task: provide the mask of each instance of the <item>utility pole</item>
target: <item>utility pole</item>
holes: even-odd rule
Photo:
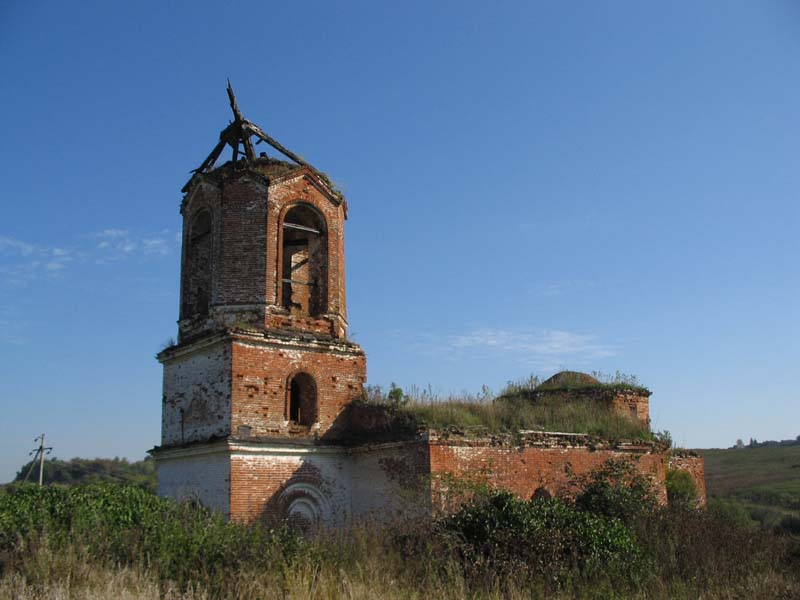
[[[50,454],[53,448],[51,447],[45,447],[45,434],[43,433],[39,436],[38,436],[33,440],[40,442],[39,447],[29,452],[29,456],[35,454],[25,478],[26,482],[32,470],[37,459],[39,460],[39,486],[43,486],[43,471],[45,454]]]

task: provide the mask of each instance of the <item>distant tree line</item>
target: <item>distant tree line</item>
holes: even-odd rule
[[[153,460],[149,457],[139,461],[131,462],[126,459],[116,457],[112,459],[104,458],[87,459],[81,458],[73,458],[67,461],[56,459],[48,459],[44,462],[43,479],[43,484],[58,484],[68,486],[87,483],[108,482],[132,485],[153,493],[156,491],[156,476]],[[14,479],[14,483],[23,481],[30,470],[29,481],[38,481],[38,464],[33,464],[29,462],[22,466]]]
[[[736,443],[731,449],[769,447],[775,447],[796,446],[800,445],[800,434],[795,439],[783,440],[780,441],[770,440],[759,442],[755,438],[750,438],[749,443],[745,444],[742,439],[737,439]]]

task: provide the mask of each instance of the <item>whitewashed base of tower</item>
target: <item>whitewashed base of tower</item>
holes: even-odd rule
[[[310,524],[339,528],[355,521],[362,524],[366,522],[386,523],[402,518],[427,514],[429,510],[429,490],[417,487],[421,480],[402,476],[403,468],[398,469],[398,456],[412,456],[416,444],[412,442],[373,444],[358,448],[276,443],[251,443],[227,440],[184,448],[162,449],[157,453],[158,495],[178,500],[197,502],[228,517],[232,514],[242,520],[252,522],[278,515],[290,519],[297,517]],[[231,485],[232,475],[239,480],[239,485]]]

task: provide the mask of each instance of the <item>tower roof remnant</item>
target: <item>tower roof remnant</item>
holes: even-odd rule
[[[227,92],[234,119],[219,135],[219,141],[212,151],[199,167],[192,170],[193,175],[182,189],[183,193],[187,191],[197,176],[213,169],[222,151],[229,145],[232,149],[232,162],[235,163],[241,159],[251,163],[257,160],[252,137],[258,138],[255,145],[265,142],[295,163],[299,166],[307,166],[315,172],[319,171],[264,132],[259,126],[244,118],[241,113],[231,84],[228,79],[227,86]]]
[[[537,389],[541,390],[576,387],[584,387],[600,385],[600,381],[594,377],[585,373],[574,371],[560,371],[540,384]]]

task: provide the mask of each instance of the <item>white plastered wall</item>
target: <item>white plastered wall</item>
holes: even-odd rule
[[[204,441],[216,436],[221,437],[230,434],[231,409],[230,404],[230,354],[225,344],[219,343],[214,346],[173,358],[164,364],[162,426],[162,446],[177,445],[197,441]]]
[[[181,501],[195,501],[208,508],[219,512],[227,517],[230,513],[230,461],[226,449],[218,452],[186,452],[173,456],[157,458],[156,463],[158,482],[158,495]]]

